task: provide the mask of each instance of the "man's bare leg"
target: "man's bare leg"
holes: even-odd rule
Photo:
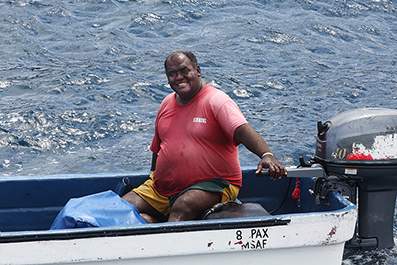
[[[170,213],[168,221],[170,222],[181,221],[196,220],[205,210],[210,208],[221,201],[221,197],[220,193],[209,192],[201,190],[192,189],[187,191],[180,196],[174,203]]]
[[[137,194],[133,191],[128,192],[130,193],[125,194],[122,198],[129,202],[137,207],[139,211],[141,216],[146,222],[151,223],[165,222],[166,221],[166,217],[154,208]]]

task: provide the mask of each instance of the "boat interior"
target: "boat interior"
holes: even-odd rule
[[[131,186],[137,186],[145,181],[149,175],[148,171],[128,174],[102,174],[80,175],[35,176],[7,177],[0,178],[0,231],[4,232],[21,231],[35,231],[48,230],[56,217],[70,198],[77,198],[109,190],[120,192],[120,185],[127,177]],[[286,215],[316,212],[331,211],[343,208],[345,205],[332,195],[328,201],[317,202],[315,197],[310,195],[309,190],[313,188],[313,179],[309,177],[298,178],[286,177],[275,180],[255,174],[255,168],[243,168],[243,185],[238,198],[238,203],[228,203],[221,206],[222,210],[207,214],[205,222],[216,219],[244,218],[257,217],[278,217]],[[297,188],[300,192],[298,197],[292,195]]]

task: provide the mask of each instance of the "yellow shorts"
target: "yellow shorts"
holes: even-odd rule
[[[138,187],[132,190],[136,193],[158,211],[164,215],[168,215],[170,211],[173,204],[178,197],[188,190],[193,189],[197,189],[212,192],[218,192],[222,194],[221,202],[229,201],[229,200],[233,201],[237,198],[240,188],[225,181],[220,178],[198,183],[191,186],[186,189],[178,194],[170,197],[161,196],[153,186],[154,180],[153,182],[154,172],[153,172],[148,180],[144,183]]]

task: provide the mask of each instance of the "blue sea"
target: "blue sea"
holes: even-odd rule
[[[0,176],[83,173],[124,172],[150,169],[151,153],[148,148],[152,139],[156,114],[162,99],[171,92],[163,68],[164,59],[174,50],[189,50],[196,54],[205,80],[234,99],[248,120],[265,139],[279,161],[286,166],[297,165],[300,156],[308,160],[314,153],[318,121],[325,121],[341,112],[364,107],[397,108],[397,2],[390,0],[275,0],[271,1],[257,0],[135,0],[8,0],[0,3]],[[390,250],[347,253],[342,264],[397,264],[397,248]],[[240,146],[240,165],[255,167],[259,159]]]

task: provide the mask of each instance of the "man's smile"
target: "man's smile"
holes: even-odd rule
[[[185,82],[177,84],[179,88],[180,87],[187,85],[187,82]]]

